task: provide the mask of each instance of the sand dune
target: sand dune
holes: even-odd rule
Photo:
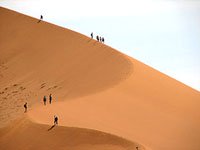
[[[39,102],[44,95],[51,93],[57,96],[56,98],[60,100],[64,98],[71,99],[75,97],[79,97],[104,90],[112,87],[129,76],[132,71],[132,63],[122,54],[111,48],[97,42],[87,37],[66,29],[44,22],[38,23],[38,20],[18,13],[1,8],[1,12],[0,17],[1,21],[0,28],[1,35],[0,40],[0,55],[1,75],[0,86],[1,98],[6,100],[7,102],[2,101],[2,111],[8,113],[10,117],[14,116],[16,112],[11,112],[11,109],[15,108],[17,103],[19,107],[17,113],[19,112],[24,101],[28,100],[30,105],[36,102]]]
[[[0,127],[0,149],[68,149],[116,149],[135,149],[138,145],[140,150],[144,149],[161,150],[199,150],[200,148],[200,113],[199,109],[200,103],[200,93],[189,87],[165,75],[154,69],[107,46],[78,33],[43,21],[38,24],[38,20],[3,8],[0,8],[0,91]],[[53,104],[43,105],[42,100],[44,95],[48,95],[53,93]],[[51,127],[55,113],[59,118],[59,126],[47,131]],[[24,116],[23,109],[23,105],[26,100],[28,103],[28,113]]]
[[[54,127],[46,125],[41,125],[33,123],[25,118],[23,119],[19,119],[9,126],[3,129],[0,129],[0,149],[19,149],[23,150],[28,149],[43,149],[41,150],[50,149],[55,149],[86,150],[92,150],[94,149],[99,150],[103,149],[108,150],[129,150],[134,148],[138,146],[131,142],[113,135],[93,130],[85,129],[70,127],[66,127],[56,126]]]
[[[149,148],[157,150],[167,150],[171,149],[180,150],[186,150],[190,149],[197,150],[200,148],[199,138],[200,140],[200,115],[199,106],[200,104],[199,93],[191,89],[172,79],[152,70],[151,68],[143,66],[141,70],[139,69],[141,64],[133,61],[135,70],[133,74],[125,81],[102,93],[95,94],[85,97],[78,98],[72,101],[59,102],[47,107],[41,106],[36,108],[28,114],[35,121],[40,123],[51,124],[53,115],[56,114],[60,117],[60,124],[66,126],[70,126],[95,129],[124,137],[133,141],[136,141],[144,145]]]

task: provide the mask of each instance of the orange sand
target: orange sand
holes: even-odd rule
[[[200,111],[198,108],[200,105],[200,93],[138,61],[123,54],[109,47],[76,32],[53,25],[43,21],[37,24],[38,20],[3,8],[0,8],[0,91],[0,149],[76,149],[80,150],[91,149],[117,150],[120,149],[136,149],[137,145],[140,150],[144,149],[161,150],[200,150]],[[44,95],[48,96],[51,92],[54,100],[52,105],[43,106],[42,99]],[[47,131],[52,125],[55,113],[59,118],[59,125]],[[28,113],[24,115],[23,104],[28,101]]]

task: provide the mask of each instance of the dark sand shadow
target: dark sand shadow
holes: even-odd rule
[[[86,42],[90,43],[89,42],[93,40],[94,39],[90,39]]]
[[[100,42],[96,41],[93,43],[94,46]]]
[[[52,130],[55,126],[54,124],[53,126],[51,126],[48,130],[48,131]]]

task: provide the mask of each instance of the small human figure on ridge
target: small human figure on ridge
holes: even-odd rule
[[[91,34],[91,39],[93,39],[93,31]]]
[[[24,105],[24,109],[25,109],[24,113],[28,112],[27,111],[27,101]]]
[[[99,36],[97,34],[96,38],[99,43]]]
[[[41,15],[39,20],[38,23],[40,23],[43,19],[43,15]]]
[[[102,43],[104,43],[105,39],[104,41],[104,37],[102,37]]]

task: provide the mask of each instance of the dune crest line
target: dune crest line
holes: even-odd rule
[[[41,101],[41,98],[45,95],[52,93],[57,96],[57,100],[72,99],[100,92],[110,88],[116,85],[130,76],[133,70],[133,65],[127,56],[115,50],[110,47],[89,38],[76,32],[42,21],[38,23],[38,19],[33,18],[4,8],[0,7],[0,20],[1,18],[0,30],[1,34],[0,39],[0,96],[1,100],[2,98],[0,112],[2,112],[0,119],[5,123],[11,119],[15,118],[20,114],[22,114],[21,106],[28,100],[30,106]]]

